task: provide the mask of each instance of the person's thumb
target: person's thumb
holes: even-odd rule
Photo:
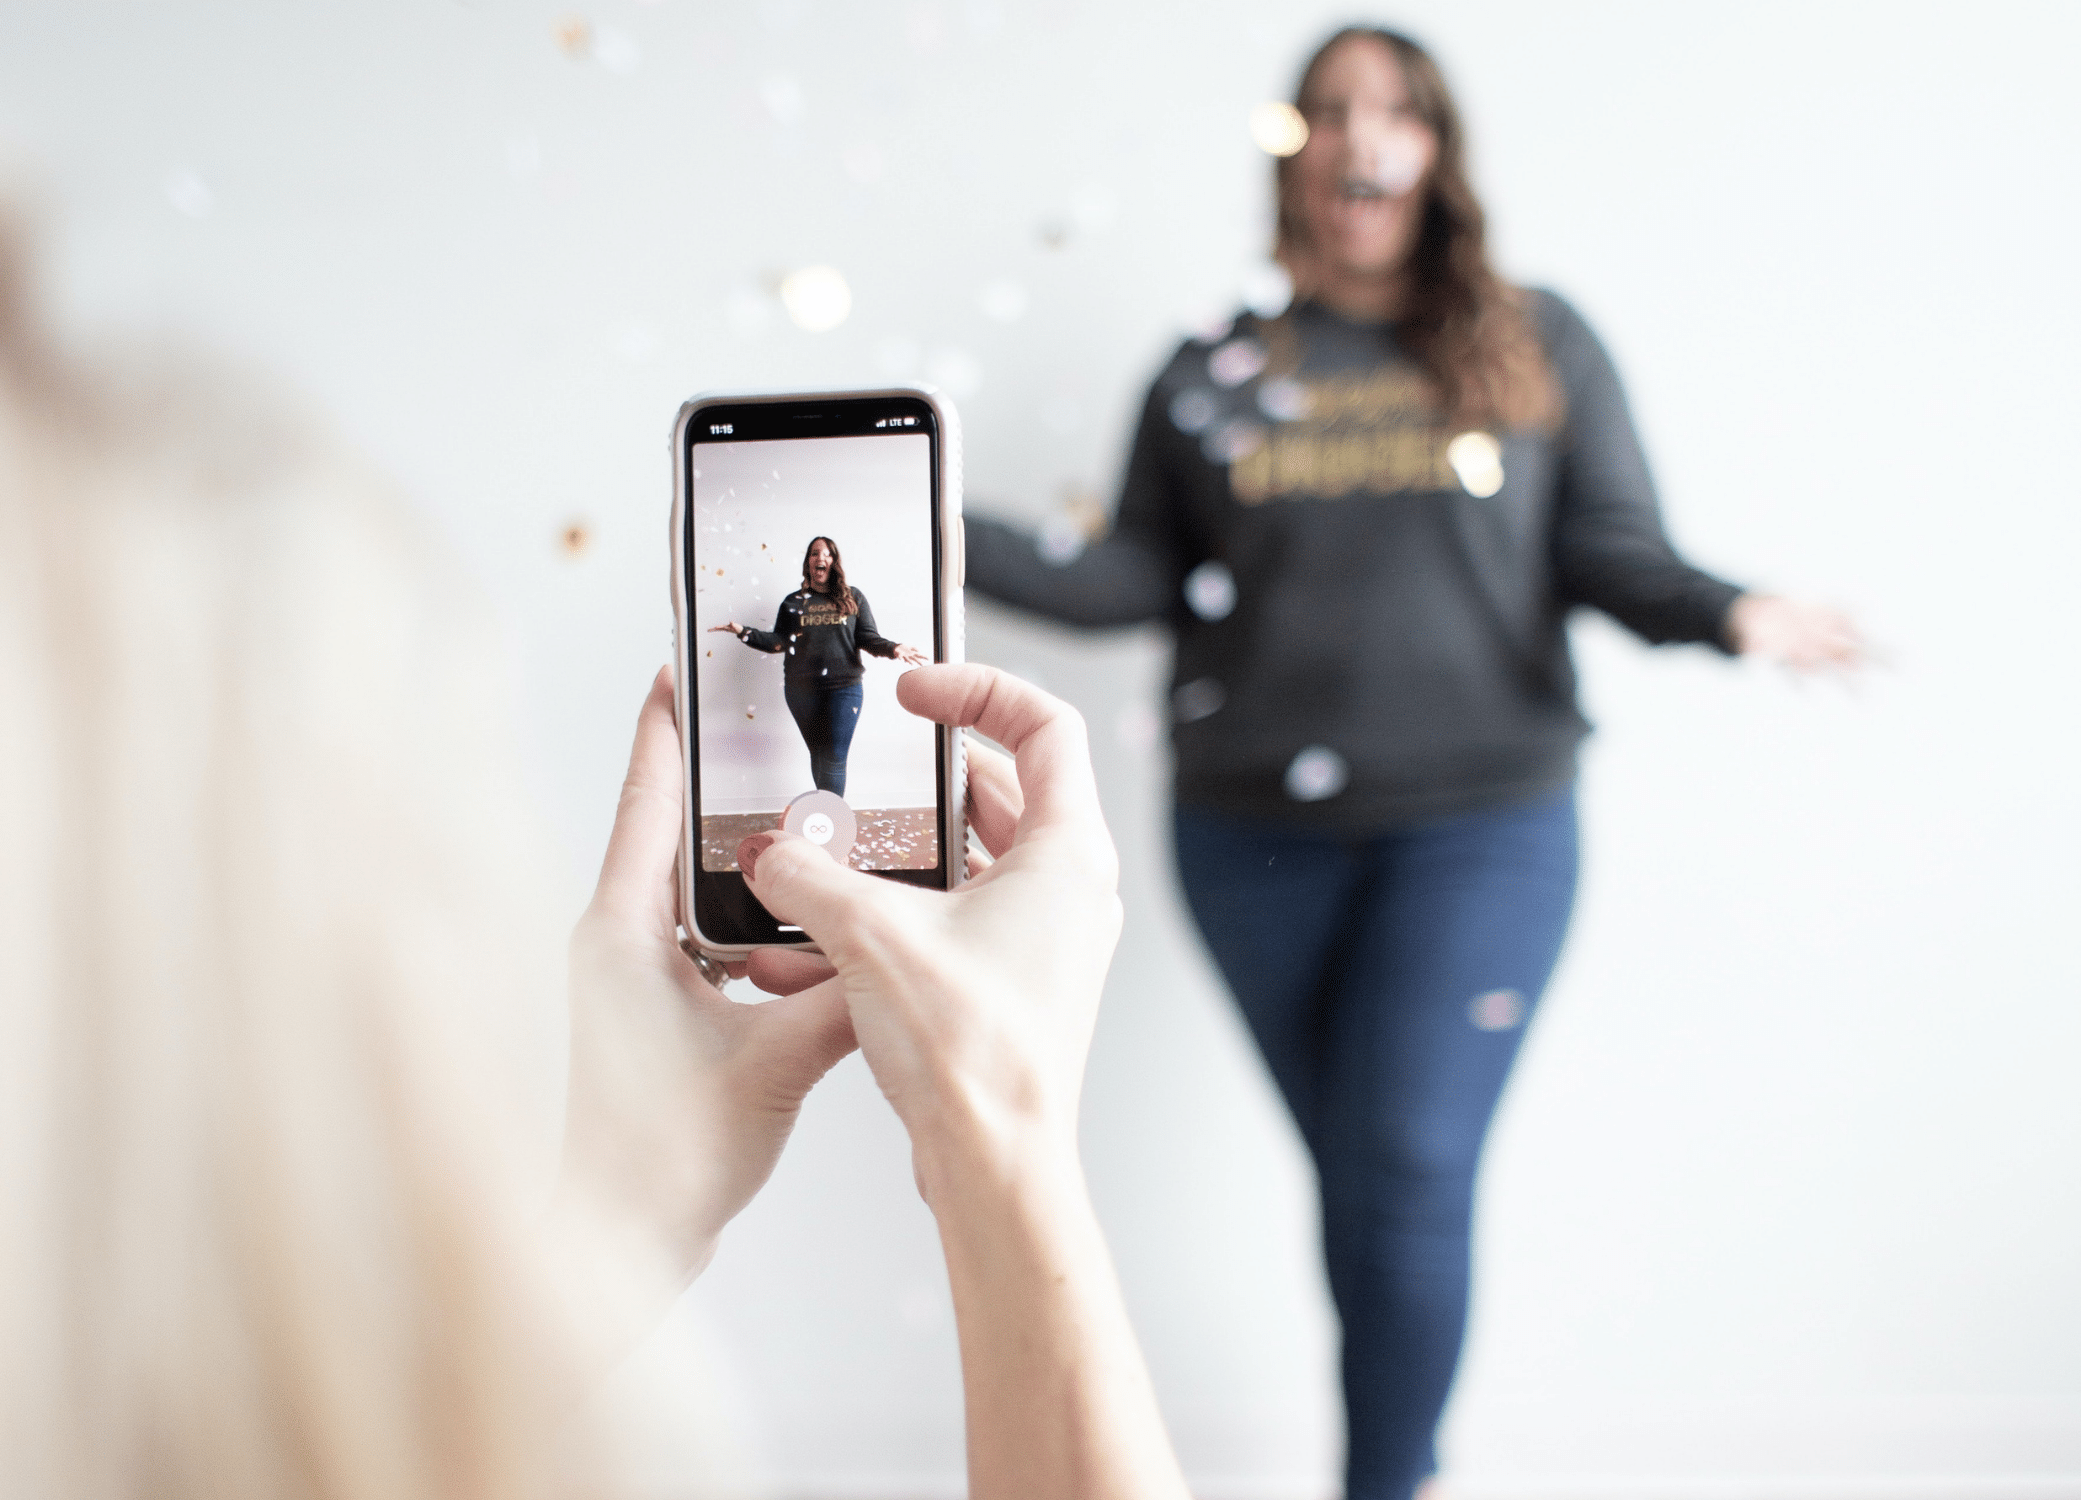
[[[850,947],[853,936],[872,924],[891,891],[886,884],[840,864],[817,846],[796,835],[782,831],[768,831],[743,840],[737,849],[738,865],[755,897],[778,922],[799,926],[834,962]]]
[[[820,1078],[858,1045],[841,982],[834,978],[795,994],[762,1002],[750,1008],[755,1044],[770,1062],[776,1097],[770,1102],[791,1109]]]

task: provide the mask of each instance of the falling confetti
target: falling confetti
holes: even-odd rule
[[[925,361],[925,377],[957,400],[963,400],[975,394],[982,382],[982,368],[973,356],[958,348],[948,347],[933,350]]]
[[[1057,567],[1065,566],[1081,555],[1087,546],[1087,538],[1082,528],[1069,516],[1059,513],[1049,517],[1041,526],[1036,538],[1036,551],[1044,562]]]
[[[1162,737],[1162,727],[1159,715],[1147,702],[1137,700],[1122,706],[1116,715],[1114,725],[1116,739],[1123,748],[1135,754],[1145,754],[1157,747]]]
[[[592,27],[584,17],[573,14],[558,19],[552,26],[552,38],[559,51],[574,61],[583,61],[592,54]]]
[[[1202,450],[1210,461],[1217,463],[1235,463],[1255,453],[1265,442],[1265,430],[1260,423],[1240,418],[1222,425],[1202,438]]]
[[[1279,157],[1295,156],[1305,145],[1309,134],[1307,122],[1293,105],[1278,101],[1270,101],[1254,106],[1249,115],[1249,128],[1252,139],[1262,152]]]
[[[1258,391],[1258,406],[1267,417],[1278,422],[1294,421],[1306,416],[1312,405],[1312,399],[1306,385],[1291,377],[1281,377],[1265,382]]]
[[[1201,389],[1188,389],[1172,400],[1169,409],[1170,419],[1183,433],[1195,435],[1205,430],[1213,421],[1219,410],[1217,399],[1212,393]]]
[[[573,521],[563,527],[559,536],[560,549],[567,559],[576,560],[587,552],[592,542],[592,533],[584,522]]]
[[[1474,431],[1460,434],[1451,440],[1446,449],[1446,457],[1466,492],[1478,498],[1490,498],[1501,490],[1504,480],[1501,444],[1487,432]]]
[[[978,294],[978,305],[987,317],[1000,322],[1015,322],[1026,313],[1029,303],[1027,291],[1019,282],[1009,279],[1001,279],[985,285]]]
[[[794,125],[804,113],[804,97],[799,83],[792,75],[780,73],[767,76],[759,85],[759,99],[774,121],[783,126]]]
[[[1279,317],[1291,303],[1294,292],[1292,277],[1286,268],[1276,262],[1266,261],[1254,267],[1244,277],[1241,289],[1243,304],[1258,317],[1267,319]]]
[[[627,34],[612,28],[601,27],[592,41],[592,55],[601,66],[612,73],[625,74],[635,72],[641,61],[640,49],[634,39]]]
[[[1174,717],[1181,723],[1194,723],[1218,713],[1225,704],[1226,690],[1219,681],[1210,677],[1197,679],[1180,685],[1174,692],[1172,703]]]
[[[1187,605],[1198,618],[1211,623],[1224,619],[1235,610],[1238,599],[1238,592],[1233,573],[1225,563],[1209,558],[1190,571],[1184,580],[1183,591]]]
[[[1296,801],[1311,802],[1326,800],[1337,795],[1348,784],[1349,770],[1344,758],[1332,748],[1312,744],[1298,752],[1290,763],[1284,775],[1284,786],[1288,795]]]
[[[1515,989],[1499,989],[1479,995],[1469,1003],[1468,1012],[1470,1021],[1477,1029],[1493,1032],[1511,1029],[1521,1024],[1525,1018],[1526,1006],[1522,994]]]
[[[1270,356],[1264,345],[1253,339],[1236,338],[1222,344],[1211,353],[1208,359],[1209,376],[1222,388],[1231,388],[1251,379],[1264,369]]]
[[[851,310],[852,294],[842,274],[831,266],[817,265],[792,271],[780,283],[780,298],[792,321],[807,332],[823,332],[837,327],[845,321]]]

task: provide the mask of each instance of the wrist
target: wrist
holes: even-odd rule
[[[1063,1119],[1046,1110],[990,1107],[957,1100],[926,1111],[912,1111],[908,1120],[919,1190],[937,1216],[960,1215],[992,1205],[1001,1207],[1033,1198],[1081,1197],[1085,1191],[1073,1112]]]
[[[1744,593],[1737,596],[1729,603],[1722,623],[1721,632],[1723,643],[1736,655],[1745,654],[1751,648],[1754,618],[1759,606],[1763,603],[1763,596],[1751,593]]]

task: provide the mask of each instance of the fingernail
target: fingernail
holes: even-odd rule
[[[744,877],[750,879],[755,878],[755,867],[758,857],[777,840],[779,834],[769,831],[749,836],[740,842],[736,852],[737,862]]]

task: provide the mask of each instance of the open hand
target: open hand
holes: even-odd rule
[[[914,645],[900,643],[895,649],[894,655],[897,660],[909,666],[918,667],[930,665],[930,659],[922,649]]]
[[[1829,669],[1850,670],[1865,664],[1871,650],[1853,620],[1844,612],[1823,604],[1769,595],[1743,594],[1729,607],[1725,628],[1728,643],[1738,654],[1760,656],[1801,672]]]
[[[757,1005],[734,1004],[705,981],[679,945],[675,860],[680,842],[684,795],[670,669],[659,674],[640,713],[631,761],[596,893],[574,933],[571,946],[572,1071],[567,1133],[566,1189],[588,1195],[622,1224],[655,1237],[683,1282],[707,1264],[718,1233],[769,1177],[809,1088],[855,1045],[845,1006],[835,992],[808,993]]]

